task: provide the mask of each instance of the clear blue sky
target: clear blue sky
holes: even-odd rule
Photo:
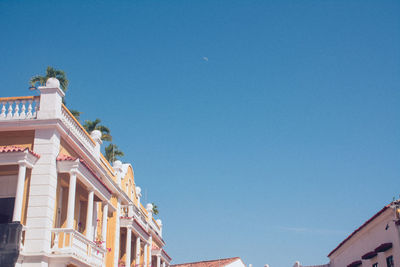
[[[176,263],[235,256],[240,256],[247,263],[259,266],[269,263],[271,267],[292,266],[296,259],[306,264],[325,263],[327,254],[352,231],[400,193],[400,1],[394,1],[84,1],[4,1],[0,1],[0,96],[30,95],[27,82],[32,75],[43,74],[48,65],[65,70],[70,81],[67,97],[68,106],[83,111],[83,119],[101,118],[104,124],[111,128],[115,142],[125,153],[123,160],[133,163],[137,182],[147,193],[147,199],[159,206],[168,251]]]

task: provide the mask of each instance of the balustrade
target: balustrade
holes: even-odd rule
[[[26,97],[20,97],[0,98],[0,120],[18,120],[31,119],[35,119],[40,105],[39,100],[39,96],[30,96]]]
[[[60,254],[64,254],[73,255],[82,261],[92,266],[102,266],[106,251],[101,245],[96,243],[89,240],[84,236],[80,233],[72,229],[58,228],[52,230],[52,234],[53,238],[52,243],[52,249],[53,253]]]
[[[76,119],[64,105],[62,105],[62,114],[61,119],[63,122],[69,129],[82,143],[85,147],[89,149],[89,151],[93,152],[95,145],[94,141],[92,140],[90,136],[86,131],[80,124]]]

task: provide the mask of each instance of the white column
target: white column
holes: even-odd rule
[[[158,254],[157,259],[157,266],[155,267],[161,267],[161,258]]]
[[[86,219],[86,236],[89,240],[93,241],[92,238],[92,227],[93,209],[94,192],[92,189],[88,189],[90,190],[88,194],[87,214]]]
[[[148,244],[146,243],[144,247],[144,267],[147,267],[148,265],[148,250],[147,252],[148,248]]]
[[[150,236],[150,238],[148,246],[148,266],[152,266],[152,255],[151,251],[152,245],[152,236]]]
[[[118,266],[119,257],[120,243],[120,223],[121,207],[120,202],[121,204],[121,200],[118,197],[117,201],[116,220],[115,232],[115,236],[114,251],[114,266]]]
[[[140,237],[137,237],[136,240],[136,265],[140,264],[140,242],[141,244],[140,240]]]
[[[19,222],[21,221],[21,217],[23,201],[24,187],[25,183],[26,167],[26,163],[24,162],[19,162],[19,168],[16,193],[14,208],[13,217],[13,221],[17,221]]]
[[[125,266],[130,267],[131,259],[131,240],[132,232],[131,228],[127,227],[127,231],[126,244],[126,259]]]
[[[165,267],[166,266],[165,261],[163,261],[162,266],[163,267]]]
[[[70,174],[69,189],[68,198],[67,217],[67,228],[73,229],[74,214],[75,204],[76,182],[76,173],[75,171],[71,171]]]
[[[106,203],[104,203],[103,209],[103,213],[102,230],[102,235],[103,247],[106,248],[106,243],[107,227],[108,209],[108,204]]]

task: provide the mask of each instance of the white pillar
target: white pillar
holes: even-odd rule
[[[106,248],[106,243],[107,227],[108,209],[108,204],[106,203],[104,203],[103,209],[103,213],[102,230],[102,235],[103,247]]]
[[[21,217],[23,201],[24,187],[25,183],[26,167],[26,163],[24,162],[19,162],[19,168],[17,184],[15,201],[14,208],[13,217],[13,221],[17,221],[19,222],[21,221]]]
[[[165,267],[166,263],[165,265],[165,261],[163,261],[162,266],[163,267]]]
[[[148,244],[146,243],[144,247],[144,267],[148,267],[148,250],[147,252],[148,248]]]
[[[158,254],[157,259],[157,266],[155,267],[161,267],[161,258]]]
[[[74,171],[70,172],[69,190],[68,197],[67,217],[67,228],[73,229],[74,214],[75,204],[76,182],[76,173],[77,172]]]
[[[93,206],[94,192],[91,188],[88,194],[87,214],[86,221],[86,236],[89,240],[93,241],[92,238],[92,226],[93,210]]]
[[[118,197],[117,202],[116,219],[115,234],[115,238],[114,249],[114,266],[118,266],[119,257],[120,243],[120,224],[121,206],[121,201]]]
[[[140,242],[141,244],[140,240],[140,237],[137,237],[136,240],[136,265],[140,264]]]
[[[130,267],[131,259],[131,240],[132,232],[131,228],[127,227],[127,231],[126,244],[126,259],[125,266]]]

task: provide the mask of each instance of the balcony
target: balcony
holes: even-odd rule
[[[102,267],[106,251],[101,245],[89,240],[82,234],[72,229],[58,228],[52,230],[52,234],[53,238],[52,243],[52,253],[57,255],[70,257],[74,257],[80,261],[90,266],[97,266]]]

